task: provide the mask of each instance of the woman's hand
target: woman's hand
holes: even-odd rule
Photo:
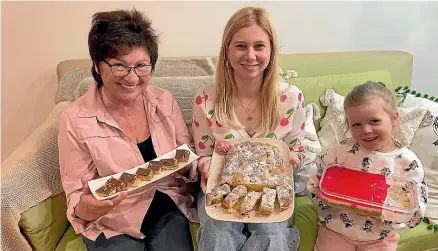
[[[81,179],[83,187],[83,192],[80,197],[80,199],[74,210],[77,217],[78,217],[86,221],[92,221],[106,214],[112,210],[114,206],[120,203],[123,199],[127,197],[127,193],[123,192],[119,194],[115,197],[111,199],[105,200],[97,200],[92,193],[88,185],[88,180],[85,175]]]
[[[216,152],[218,152],[218,153],[223,155],[227,154],[230,149],[231,145],[232,145],[230,141],[224,140],[220,140],[222,141],[217,142],[216,147]]]
[[[290,163],[291,165],[295,166],[300,163],[301,160],[300,159],[299,155],[295,152],[291,152],[290,155],[291,156],[290,159]]]
[[[201,176],[200,185],[202,190],[205,195],[206,191],[206,187],[209,174],[209,172],[211,160],[207,160],[209,161],[205,161],[200,168]]]

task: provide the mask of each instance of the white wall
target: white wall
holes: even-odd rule
[[[194,56],[217,55],[219,48],[223,29],[227,20],[238,8],[251,5],[266,7],[272,15],[277,28],[283,53],[359,50],[406,50],[414,55],[413,89],[438,96],[438,86],[434,83],[438,76],[434,61],[438,54],[435,48],[438,42],[438,2],[368,2],[352,1],[330,2],[301,1],[283,2],[105,2],[1,2],[2,20],[2,66],[1,70],[2,76],[1,110],[2,118],[2,159],[9,155],[15,147],[41,123],[53,107],[53,97],[56,90],[56,64],[62,60],[76,58],[88,58],[87,38],[91,17],[96,11],[135,7],[150,16],[154,26],[161,34],[160,56]]]

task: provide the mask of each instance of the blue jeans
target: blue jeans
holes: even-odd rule
[[[214,220],[207,215],[205,209],[205,196],[201,191],[198,196],[198,214],[200,221],[200,227],[197,233],[199,251],[296,251],[299,246],[299,233],[296,228],[290,225],[288,221],[278,223],[258,224],[247,224]]]

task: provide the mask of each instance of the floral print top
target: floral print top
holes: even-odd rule
[[[424,216],[428,198],[427,187],[424,177],[424,171],[420,161],[414,152],[404,147],[393,151],[384,153],[373,151],[368,151],[364,149],[352,139],[347,139],[336,145],[333,148],[320,152],[317,156],[315,161],[318,167],[318,173],[322,173],[329,164],[335,163],[360,167],[362,171],[375,170],[386,176],[392,173],[411,178],[417,182],[418,188],[419,208],[410,220],[405,223],[394,222],[385,220],[382,222],[370,217],[364,216],[347,209],[338,209],[325,204],[318,196],[319,188],[314,188],[313,186],[317,180],[315,174],[308,179],[307,192],[312,201],[318,206],[319,223],[336,232],[354,240],[365,241],[384,239],[390,234],[392,230],[408,228],[413,228],[420,224]]]
[[[201,157],[198,161],[199,168],[204,162],[209,160],[214,151],[215,143],[223,139],[242,138],[251,138],[243,127],[235,128],[227,128],[221,125],[220,121],[216,120],[214,107],[216,90],[215,85],[210,85],[205,87],[197,93],[193,101],[193,116],[192,129],[196,152]],[[305,134],[305,107],[303,92],[295,86],[284,83],[279,83],[280,97],[280,120],[276,129],[265,134],[255,133],[252,138],[272,138],[282,140],[288,144],[290,151],[297,152],[302,160],[306,158],[315,158],[315,156],[309,156],[310,153],[305,150],[305,142],[304,138]],[[299,170],[295,168],[295,172],[303,171],[307,168],[300,167]]]

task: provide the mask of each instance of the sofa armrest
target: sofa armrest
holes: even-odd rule
[[[2,236],[1,240],[4,250],[18,251],[21,250],[31,250],[30,245],[22,235],[18,224],[21,214],[53,195],[59,194],[63,191],[60,179],[57,140],[59,123],[58,119],[60,112],[67,108],[72,102],[62,102],[57,104],[43,123],[39,126],[15,149],[13,153],[2,162],[1,183],[1,202]],[[45,221],[44,217],[35,217],[35,221]],[[34,250],[48,250],[46,249],[39,249],[34,245]],[[31,225],[23,227],[31,229]]]

